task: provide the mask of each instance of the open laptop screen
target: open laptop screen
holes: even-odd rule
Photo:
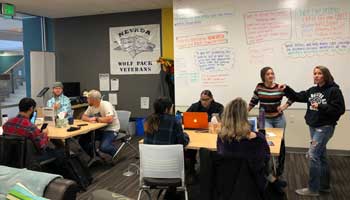
[[[257,126],[257,117],[248,117],[248,120],[251,126],[251,131],[256,131],[254,132],[258,131]]]
[[[183,118],[184,128],[187,129],[208,129],[208,114],[205,112],[184,112],[183,114]]]

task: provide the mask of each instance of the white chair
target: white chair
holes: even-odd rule
[[[120,129],[118,133],[118,135],[115,140],[117,141],[121,141],[121,144],[116,153],[113,157],[114,160],[125,145],[127,145],[132,148],[135,152],[136,153],[138,152],[136,148],[130,144],[131,136],[129,132],[129,122],[131,114],[131,112],[129,111],[121,110],[117,110],[116,112],[120,123]]]
[[[185,175],[184,162],[183,145],[157,145],[139,144],[140,158],[140,187],[138,196],[138,200],[140,200],[143,191],[146,191],[149,198],[151,200],[150,189],[166,189],[170,186],[175,187],[177,191],[184,191],[186,200],[188,199],[188,195],[187,190],[185,184]]]

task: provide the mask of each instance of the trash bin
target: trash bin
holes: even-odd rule
[[[144,130],[143,126],[145,119],[146,118],[136,118],[136,135],[141,136],[145,135],[144,134]]]

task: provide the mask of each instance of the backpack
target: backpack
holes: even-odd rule
[[[64,160],[63,167],[63,176],[68,179],[70,179],[76,181],[79,186],[84,190],[90,185],[93,179],[91,174],[87,166],[80,159],[77,155],[73,155],[68,158]]]

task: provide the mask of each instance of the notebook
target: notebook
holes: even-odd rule
[[[208,129],[208,114],[205,112],[184,112],[183,115],[183,120],[184,128],[187,129]]]

